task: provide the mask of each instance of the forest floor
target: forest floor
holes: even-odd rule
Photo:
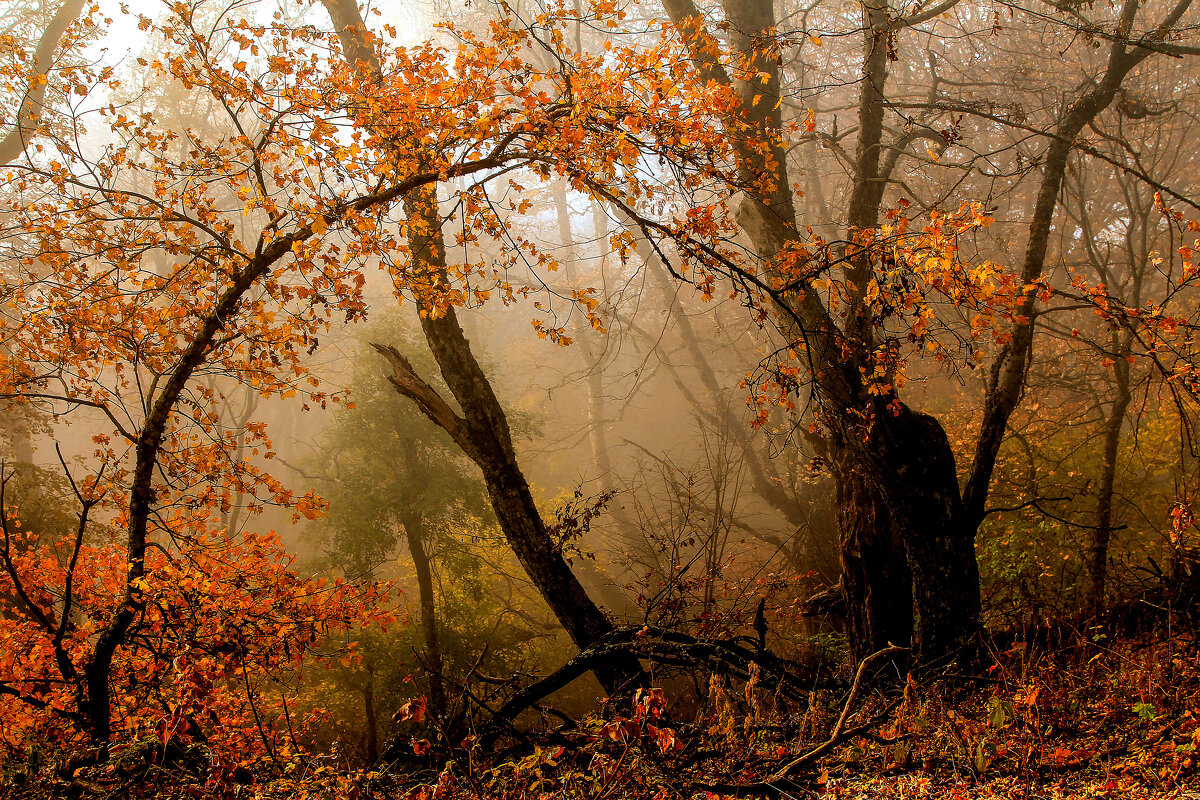
[[[0,795],[27,800],[50,798],[241,798],[268,799],[549,800],[559,798],[674,800],[744,797],[967,800],[1002,797],[1011,800],[1200,800],[1200,649],[1186,637],[1113,641],[1098,636],[1049,649],[1018,643],[995,655],[995,663],[982,677],[940,676],[937,681],[862,693],[847,711],[845,691],[814,692],[803,709],[787,704],[762,685],[711,682],[707,707],[684,722],[664,693],[651,693],[617,711],[554,730],[543,730],[489,758],[462,747],[440,752],[417,734],[404,744],[415,753],[412,766],[371,771],[349,769],[328,758],[291,754],[286,763],[220,764],[185,748],[165,760],[152,746],[137,756],[68,772],[52,764],[7,782]],[[841,718],[843,734],[833,742]]]

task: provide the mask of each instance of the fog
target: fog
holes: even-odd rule
[[[373,763],[424,730],[415,702],[460,735],[498,736],[499,707],[579,653],[641,630],[650,644],[623,649],[556,696],[560,714],[578,718],[648,668],[683,717],[714,701],[703,669],[666,647],[725,641],[833,676],[900,645],[917,665],[957,658],[988,632],[1007,636],[1156,597],[1194,561],[1197,179],[1194,149],[1200,84],[1191,4],[1047,5],[948,2],[924,8],[757,2],[585,8],[332,1],[99,5],[9,2],[0,11],[1,52],[0,375],[4,533],[4,720],[14,749],[42,728],[27,708],[71,708],[72,742],[136,737],[187,692],[165,665],[207,663],[244,740],[337,754],[346,763]],[[279,635],[278,647],[253,638],[247,619]],[[172,634],[184,618],[220,629]]]

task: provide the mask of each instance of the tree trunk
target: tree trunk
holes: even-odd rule
[[[1011,341],[994,361],[974,461],[964,492],[965,512],[976,527],[983,518],[985,503],[996,461],[1007,425],[1023,394],[1032,350],[1038,283],[1042,278],[1051,229],[1070,154],[1081,131],[1112,103],[1126,75],[1152,51],[1135,47],[1131,53],[1121,39],[1112,44],[1105,74],[1073,102],[1057,124],[1043,160],[1042,176],[1031,220],[1022,267],[1021,282],[1026,288],[1011,329]],[[1131,29],[1138,9],[1138,0],[1126,0],[1122,10],[1122,29]]]
[[[873,477],[899,528],[911,573],[914,614],[913,652],[916,663],[954,657],[969,663],[975,659],[971,644],[979,632],[981,623],[981,604],[978,569],[974,545],[976,525],[963,516],[955,458],[947,435],[938,421],[896,402],[878,405],[869,456],[876,468]]]
[[[1089,583],[1088,592],[1088,602],[1093,612],[1098,611],[1103,607],[1105,598],[1109,544],[1113,530],[1113,503],[1115,478],[1121,434],[1132,395],[1130,388],[1130,365],[1126,359],[1130,352],[1131,334],[1126,334],[1112,366],[1116,383],[1116,394],[1109,414],[1105,422],[1103,465],[1097,499],[1097,523],[1091,534],[1087,563]]]
[[[364,747],[368,764],[375,764],[379,758],[377,709],[374,696],[375,676],[373,665],[367,664],[367,681],[363,688],[364,713],[365,717],[365,738]]]
[[[907,557],[899,532],[891,523],[891,517],[877,490],[854,460],[842,457],[835,460],[833,465],[840,531],[841,589],[845,602],[846,633],[852,658],[857,662],[890,645],[909,646],[913,628],[912,584]],[[886,538],[876,534],[885,528],[889,534]]]
[[[512,447],[506,416],[472,353],[452,308],[438,318],[423,317],[422,328],[443,375],[464,413],[466,452],[480,468],[498,521],[521,566],[578,648],[584,649],[615,628],[586,593],[570,569],[540,515]],[[642,672],[635,659],[630,658],[621,663],[597,671],[597,677],[608,692],[615,693]]]
[[[426,657],[429,680],[429,707],[438,716],[444,715],[446,708],[446,699],[444,685],[444,663],[440,643],[431,565],[425,546],[426,538],[423,520],[419,514],[405,514],[402,518],[408,548],[413,561],[418,585],[421,614],[421,624],[426,650]]]
[[[516,457],[507,418],[487,378],[474,355],[452,307],[438,309],[436,295],[443,287],[446,267],[434,192],[427,190],[405,199],[405,207],[410,219],[421,220],[415,229],[433,232],[426,239],[412,242],[414,264],[428,283],[417,290],[422,330],[446,383],[462,412],[461,417],[421,380],[399,354],[381,349],[393,365],[392,381],[399,391],[417,402],[427,416],[442,426],[481,470],[498,521],[521,566],[577,646],[583,650],[615,627],[594,603],[570,569],[541,516]],[[637,659],[629,657],[597,671],[597,677],[608,692],[614,693],[642,674]]]
[[[889,641],[899,644],[912,637],[912,585],[905,573],[905,554],[925,550],[898,545],[910,531],[893,520],[893,504],[909,502],[901,492],[887,493],[888,471],[869,449],[853,445],[862,430],[842,435],[836,429],[860,417],[872,402],[860,386],[862,370],[858,354],[871,352],[871,330],[862,313],[862,302],[872,264],[860,258],[850,268],[848,278],[855,294],[845,333],[840,332],[817,294],[803,289],[790,301],[778,301],[781,326],[792,341],[804,344],[814,365],[814,392],[836,434],[830,443],[838,500],[843,565],[851,571],[841,582],[848,609],[848,631],[854,653],[870,654]],[[881,156],[888,38],[891,23],[886,3],[874,0],[863,7],[864,25],[863,79],[858,112],[859,132],[854,179],[846,222],[851,232],[876,226],[884,184],[877,176]],[[776,36],[773,6],[770,0],[725,0],[724,9],[732,28],[731,45],[753,64],[752,74],[766,74],[764,82],[737,86],[748,116],[771,137],[783,130],[778,104],[772,100],[780,91],[779,64],[764,45]],[[784,152],[776,148],[769,163],[753,151],[740,153],[742,170],[748,176],[774,172],[774,191],[751,198],[739,208],[738,221],[762,259],[769,261],[797,236]],[[708,54],[698,51],[692,54],[698,68],[710,78],[734,85],[726,71]],[[691,0],[665,0],[664,6],[676,25],[699,14]],[[930,623],[942,618],[941,614],[926,613]],[[894,454],[903,462],[909,453]],[[958,627],[971,627],[969,620]]]

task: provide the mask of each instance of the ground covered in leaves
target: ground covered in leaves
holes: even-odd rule
[[[230,763],[214,760],[201,743],[180,741],[148,742],[120,749],[106,764],[77,767],[65,759],[32,753],[27,764],[3,775],[5,796],[30,800],[54,797],[123,798],[410,798],[414,800],[458,800],[563,798],[672,800],[742,796],[801,798],[954,798],[1181,798],[1200,800],[1200,654],[1191,639],[1113,642],[1094,636],[1066,646],[1047,647],[1018,643],[993,654],[997,663],[981,676],[950,675],[860,691],[847,709],[847,689],[814,691],[803,708],[786,701],[752,673],[749,683],[711,677],[703,704],[688,715],[668,691],[653,690],[608,706],[606,712],[569,726],[562,722],[502,741],[493,753],[483,753],[472,736],[448,749],[429,742],[418,729],[402,745],[405,763],[372,770],[353,769],[333,756],[280,751],[270,763]]]

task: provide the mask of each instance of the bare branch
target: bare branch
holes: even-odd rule
[[[372,342],[372,347],[388,361],[393,371],[388,379],[400,394],[414,401],[428,418],[445,430],[461,445],[466,436],[467,423],[456,413],[434,388],[427,383],[417,374],[410,361],[394,347]]]

